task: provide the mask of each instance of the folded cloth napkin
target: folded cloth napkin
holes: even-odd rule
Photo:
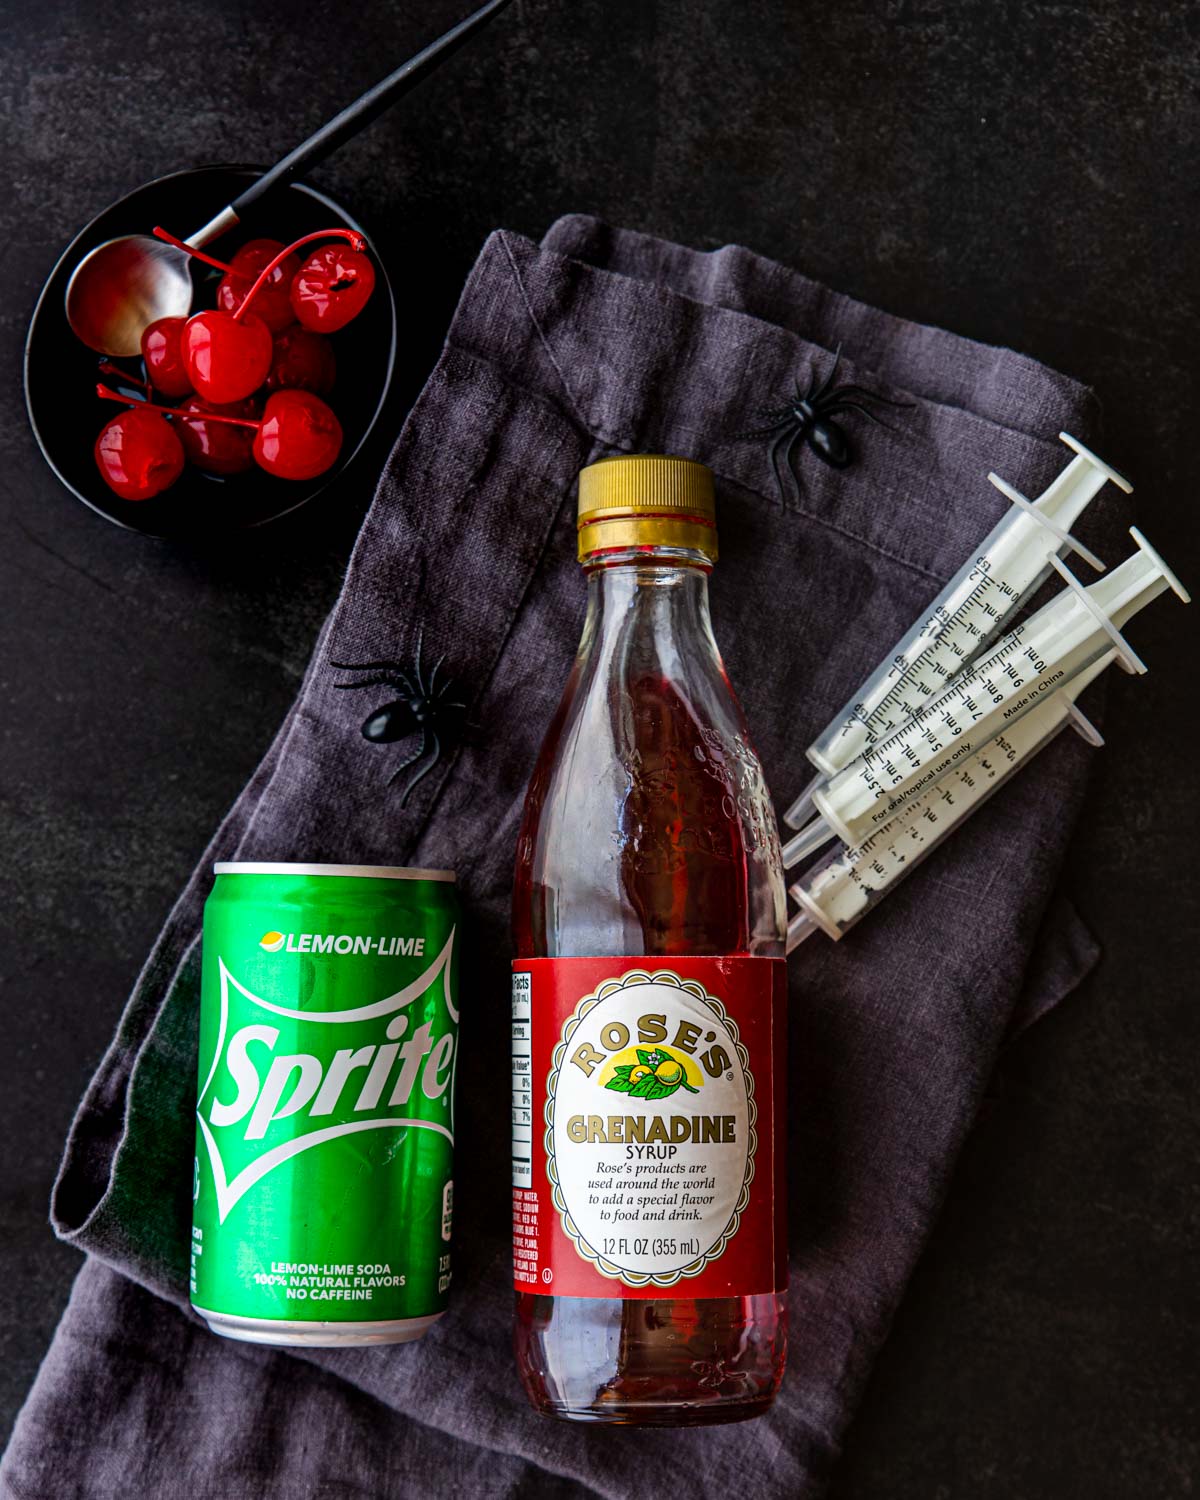
[[[581,466],[618,450],[691,455],[716,471],[722,556],[711,585],[717,633],[777,799],[789,800],[807,780],[806,744],[1006,508],[987,470],[1035,494],[1064,463],[1060,426],[1087,438],[1094,407],[1088,391],[1027,359],[865,307],[737,247],[703,254],[575,216],[555,225],[541,246],[505,231],[491,235],[469,279],[441,358],[395,445],[295,706],[174,909],[75,1120],[53,1201],[55,1230],[89,1256],[0,1470],[0,1492],[9,1497],[242,1497],[500,1495],[639,1497],[670,1489],[660,1435],[558,1424],[528,1410],[511,1364],[507,1069],[509,887],[523,790],[579,638],[585,587],[574,557],[574,482]],[[196,1055],[198,932],[216,858],[453,866],[467,911],[462,1013],[455,1289],[449,1314],[417,1345],[358,1351],[273,1352],[216,1339],[185,1312]],[[1087,752],[1065,735],[841,945],[815,935],[790,961],[790,1362],[776,1407],[760,1421],[672,1435],[670,1473],[685,1465],[689,1494],[818,1494],[932,1219],[1006,1033],[1065,994],[1095,960],[1094,944],[1052,889],[1081,799]],[[420,783],[405,807],[388,781],[395,754],[361,738],[362,705],[335,689],[331,660],[412,659],[418,634],[457,680],[476,729]],[[799,492],[780,497],[763,442],[736,436],[815,368],[826,371],[840,343],[844,375],[909,406],[888,430],[846,417],[859,457],[840,473],[803,451]],[[1114,562],[1121,554],[1116,496],[1101,496],[1082,530]]]

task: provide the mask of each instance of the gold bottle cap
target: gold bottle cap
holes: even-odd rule
[[[606,458],[582,470],[579,477],[578,518],[578,557],[581,562],[592,560],[601,553],[665,547],[699,551],[711,562],[718,556],[712,471],[700,463],[680,457],[650,454]]]

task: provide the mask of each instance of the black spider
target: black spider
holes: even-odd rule
[[[775,435],[769,449],[771,465],[783,500],[785,493],[779,462],[780,449],[786,444],[785,462],[798,490],[801,482],[793,461],[797,445],[806,440],[811,451],[833,468],[842,469],[848,466],[853,456],[847,436],[832,418],[845,411],[857,411],[879,425],[889,427],[863,403],[873,402],[896,407],[908,407],[911,403],[893,401],[856,384],[834,386],[842,349],[839,344],[831,370],[819,386],[815,365],[807,391],[802,392],[796,379],[796,399],[781,407],[755,413],[766,425],[738,433],[741,438]]]
[[[361,681],[335,684],[339,690],[355,690],[375,686],[388,686],[400,692],[402,696],[381,706],[364,721],[360,733],[375,745],[395,743],[420,730],[422,738],[418,749],[398,765],[387,781],[389,786],[409,767],[427,759],[426,764],[410,779],[399,804],[403,808],[416,785],[438,764],[442,750],[442,738],[453,726],[447,719],[447,714],[467,708],[462,701],[447,701],[446,694],[454,688],[454,680],[446,677],[439,687],[437,677],[446,657],[442,657],[434,664],[427,683],[423,678],[421,660],[423,631],[418,633],[414,668],[410,671],[393,662],[381,661],[352,664],[331,661],[330,665],[339,670],[375,673]]]

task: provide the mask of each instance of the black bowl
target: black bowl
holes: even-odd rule
[[[125,233],[149,233],[159,223],[185,238],[239,194],[261,171],[245,166],[208,166],[172,174],[141,187],[99,215],[69,245],[48,279],[34,311],[25,349],[25,394],[32,430],[49,465],[73,495],[113,523],[157,537],[200,540],[221,532],[262,525],[295,510],[324,490],[358,453],[380,414],[392,378],[396,345],[396,308],[385,268],[371,245],[377,285],[367,308],[332,340],[338,360],[337,380],[329,400],[343,427],[345,440],[337,465],[313,481],[280,480],[258,469],[223,479],[188,467],[173,487],[148,501],[130,502],[116,495],[101,478],[92,456],[96,436],[118,409],[94,395],[100,358],[77,339],[65,319],[65,288],[76,265],[94,246]],[[227,260],[244,240],[269,236],[287,243],[302,235],[341,225],[368,235],[340,205],[306,185],[294,183],[271,194],[234,230],[205,248],[218,259]],[[210,305],[219,273],[193,262],[194,308]],[[115,362],[132,374],[141,372],[138,359]],[[121,383],[112,376],[104,376],[110,387]]]

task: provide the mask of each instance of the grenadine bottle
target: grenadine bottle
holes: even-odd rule
[[[513,1109],[515,1353],[531,1404],[545,1413],[582,1421],[685,1425],[752,1418],[770,1406],[782,1376],[786,1352],[786,1253],[784,1205],[785,897],[776,823],[760,767],[712,634],[707,579],[717,553],[712,476],[703,466],[681,458],[641,455],[603,460],[579,476],[579,556],[588,578],[587,610],[579,652],[526,794],[514,886]]]

